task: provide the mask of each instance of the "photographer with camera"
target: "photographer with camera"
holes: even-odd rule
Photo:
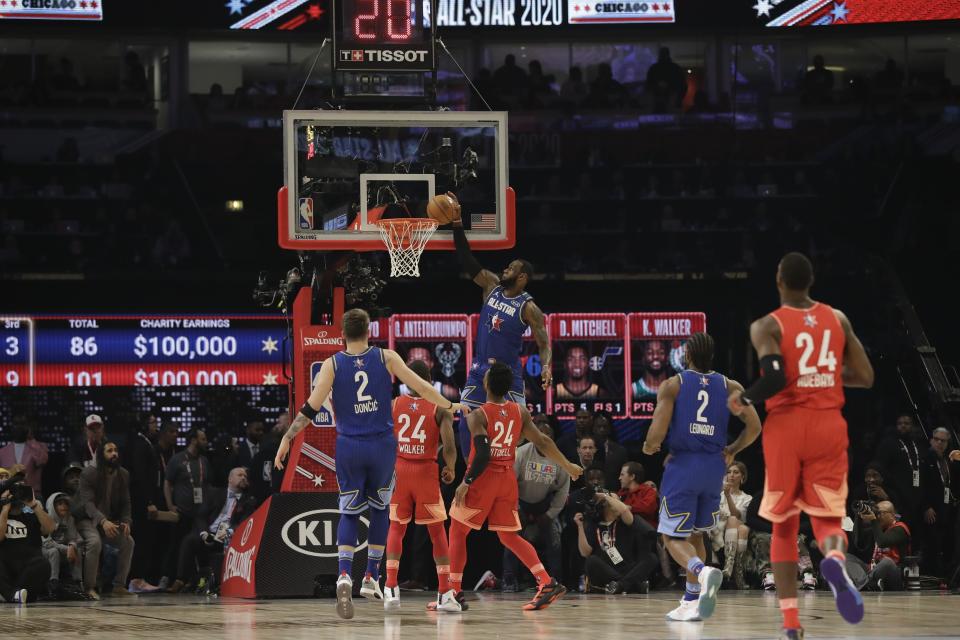
[[[585,511],[574,516],[577,532],[578,551],[585,560],[585,568],[588,584],[604,589],[607,594],[647,591],[645,583],[659,561],[649,544],[643,544],[637,539],[646,532],[655,539],[656,533],[641,518],[635,518],[629,507],[614,494],[602,488],[594,487],[594,498],[587,502]]]
[[[129,487],[129,472],[121,467],[117,444],[105,440],[96,451],[95,465],[86,467],[81,474],[80,488],[72,508],[78,531],[84,541],[84,579],[87,595],[94,600],[100,599],[96,591],[101,551],[104,540],[119,550],[113,589],[110,593],[114,596],[132,596],[125,587],[133,553],[134,541],[131,535],[131,501]]]
[[[45,593],[50,574],[50,566],[42,554],[42,536],[50,535],[56,526],[35,496],[32,488],[24,482],[24,477],[21,472],[0,485],[0,584],[0,597],[3,601],[24,604],[30,600],[35,600],[38,594]]]
[[[911,554],[911,533],[909,528],[904,522],[900,521],[892,501],[883,501],[876,503],[869,501],[859,501],[854,504],[857,520],[854,530],[855,545],[862,548],[865,541],[872,541],[873,551],[870,563],[865,563],[859,558],[853,555],[848,555],[848,568],[859,567],[866,573],[865,577],[860,577],[855,569],[851,571],[851,576],[859,588],[869,590],[889,591],[902,590],[904,586],[901,564],[902,560]]]

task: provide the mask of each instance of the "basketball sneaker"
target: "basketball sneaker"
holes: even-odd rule
[[[768,591],[774,591],[776,588],[776,586],[773,572],[767,572],[764,576],[761,586],[763,590]]]
[[[339,616],[344,619],[352,619],[354,616],[354,607],[352,599],[352,593],[353,585],[352,578],[346,573],[342,573],[338,579],[336,585],[336,594],[337,600],[336,609]]]
[[[798,629],[787,629],[783,628],[779,637],[782,640],[804,640],[804,631],[802,628]]]
[[[398,587],[385,587],[383,592],[384,608],[387,610],[400,609],[400,595]]]
[[[698,609],[700,618],[705,620],[713,614],[716,606],[717,594],[723,581],[723,573],[717,568],[707,566],[703,568],[698,577],[698,581],[701,587],[700,596],[698,600]]]
[[[492,590],[497,588],[499,582],[493,572],[487,569],[481,576],[474,588],[475,592],[483,590]]]
[[[12,602],[16,603],[22,606],[26,606],[28,598],[28,593],[27,589],[20,589],[14,592],[14,593]]]
[[[565,594],[567,589],[553,577],[550,583],[540,585],[534,598],[529,602],[523,606],[523,610],[529,611],[545,609]]]
[[[681,599],[679,606],[666,614],[666,619],[672,621],[701,621],[698,605],[698,600],[687,600]]]
[[[801,588],[808,591],[816,590],[817,586],[817,580],[812,572],[807,572],[803,574]]]
[[[457,597],[458,593],[451,589],[441,595],[438,603],[436,607],[436,611],[453,612],[459,612],[463,610]]]
[[[375,600],[383,600],[384,596],[380,588],[378,581],[373,579],[371,575],[367,574],[363,579],[360,591],[360,595],[368,599]]]
[[[864,616],[864,606],[862,597],[847,573],[844,561],[832,555],[822,560],[820,564],[820,574],[827,582],[833,593],[838,611],[843,619],[850,624],[860,623]]]

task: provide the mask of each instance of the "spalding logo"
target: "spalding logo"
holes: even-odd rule
[[[246,545],[251,534],[254,524],[254,518],[250,518],[247,522],[241,536],[240,541],[240,547]]]
[[[305,512],[297,515],[288,520],[283,526],[281,532],[282,539],[287,546],[297,552],[310,556],[328,558],[336,558],[338,554],[336,539],[336,528],[340,513],[335,509],[323,509]],[[366,535],[365,531],[360,531],[357,538],[364,541],[355,550],[359,551],[367,547]],[[369,520],[361,516],[360,521],[364,530],[369,524]]]
[[[304,346],[329,345],[343,345],[343,341],[342,337],[328,337],[328,332],[323,330],[317,332],[316,337],[305,336],[303,339]]]

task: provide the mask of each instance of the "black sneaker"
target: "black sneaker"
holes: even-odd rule
[[[566,593],[567,589],[554,578],[547,584],[540,585],[536,595],[532,600],[523,606],[523,610],[531,611],[545,609]]]
[[[611,595],[615,595],[624,591],[621,585],[618,581],[611,581],[606,585],[605,590],[606,594]]]
[[[463,590],[456,592],[456,600],[460,605],[462,611],[466,611],[469,607],[466,601],[465,596]]]

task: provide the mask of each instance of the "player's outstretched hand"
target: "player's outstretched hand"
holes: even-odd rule
[[[441,479],[444,484],[448,485],[452,483],[455,477],[454,470],[449,467],[444,467],[441,472]]]
[[[575,481],[581,476],[583,472],[583,468],[579,465],[571,463],[568,463],[566,470],[570,476],[571,480]]]
[[[542,388],[546,390],[553,385],[553,380],[552,371],[550,367],[544,367],[541,374],[542,380]]]
[[[643,445],[642,450],[643,454],[648,455],[654,455],[660,451],[661,447],[659,444],[655,445],[649,442],[645,441]]]
[[[747,407],[741,402],[741,393],[734,393],[728,397],[728,403],[727,403],[729,411],[735,416],[740,416]]]
[[[446,194],[453,202],[455,212],[452,216],[452,222],[456,222],[461,221],[461,206],[457,197],[453,192],[448,191]]]
[[[281,438],[277,453],[275,457],[274,464],[275,468],[279,470],[284,470],[284,465],[283,461],[286,459],[290,446],[290,441],[285,437]]]
[[[457,487],[454,498],[453,504],[457,506],[464,506],[465,497],[469,489],[469,485],[462,483]]]
[[[449,410],[450,411],[455,414],[459,412],[463,415],[469,414],[471,410],[469,406],[466,404],[455,402]]]

